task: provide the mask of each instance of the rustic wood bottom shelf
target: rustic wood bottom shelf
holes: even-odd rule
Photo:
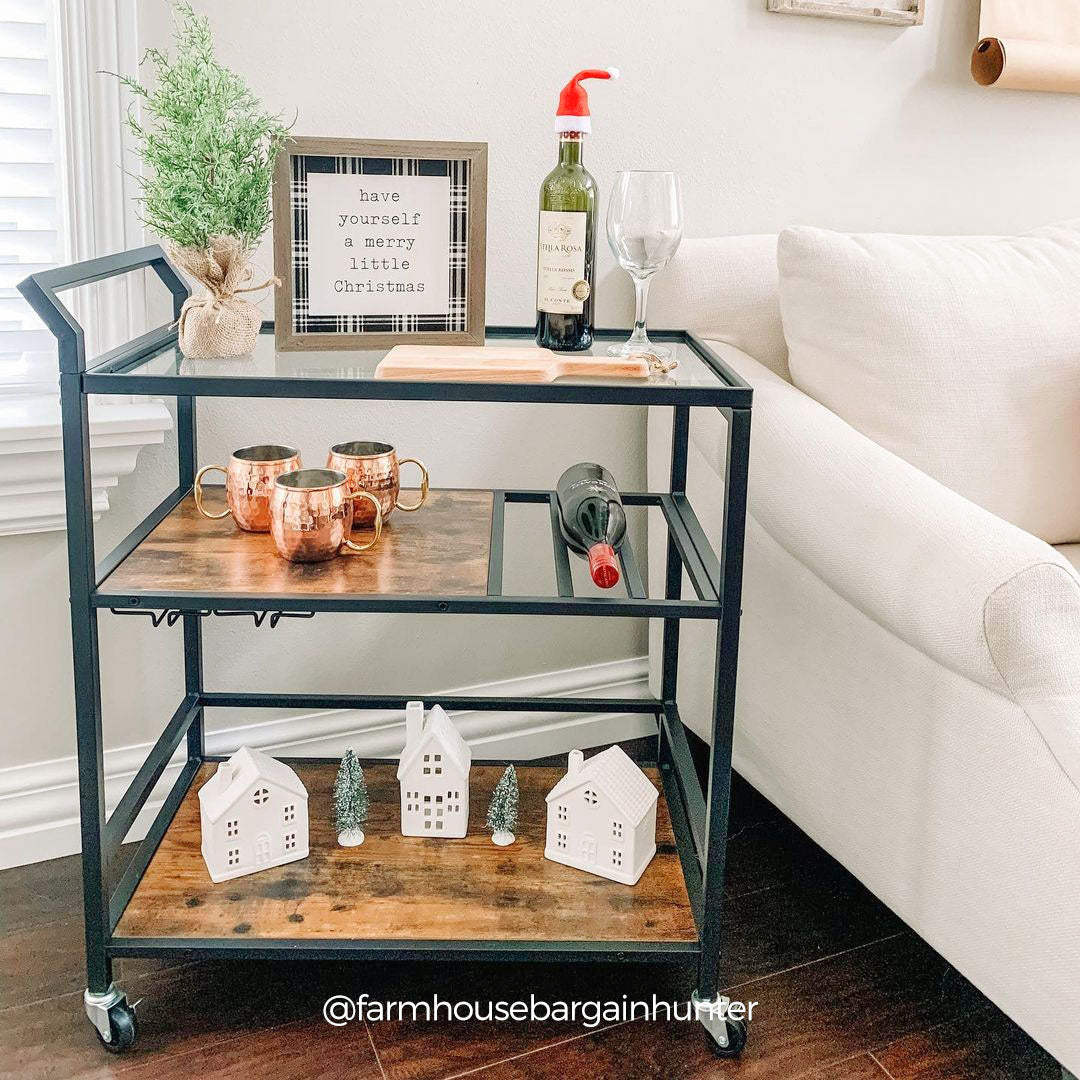
[[[234,943],[258,938],[429,941],[615,941],[631,943],[696,943],[698,938],[664,795],[660,796],[657,818],[657,855],[634,888],[608,881],[543,859],[546,795],[563,773],[562,768],[519,766],[520,822],[516,844],[506,848],[494,847],[483,827],[487,802],[503,766],[472,767],[469,838],[449,841],[402,837],[398,831],[398,787],[393,763],[365,767],[372,803],[363,846],[339,848],[332,827],[331,794],[337,763],[292,763],[309,790],[310,852],[308,859],[216,885],[211,882],[200,854],[198,790],[217,766],[203,763],[115,930],[117,938],[226,939]],[[657,770],[646,770],[659,788]]]

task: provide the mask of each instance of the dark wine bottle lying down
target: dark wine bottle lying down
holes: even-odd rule
[[[614,587],[621,578],[616,553],[625,536],[626,520],[623,505],[613,477],[608,470],[598,464],[585,462],[571,466],[561,476],[556,487],[561,533],[570,550],[588,561],[591,578],[598,586],[605,589]]]

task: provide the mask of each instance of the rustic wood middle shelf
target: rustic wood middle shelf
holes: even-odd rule
[[[369,552],[343,555],[320,563],[291,563],[279,557],[269,534],[240,531],[230,517],[212,521],[198,513],[192,494],[185,497],[102,583],[108,591],[135,594],[162,590],[214,594],[219,596],[281,594],[422,594],[485,595],[487,588],[493,494],[489,491],[432,490],[422,510],[414,514],[396,512],[387,523],[379,544]],[[225,507],[223,487],[205,487],[207,509],[214,513]],[[370,532],[355,530],[357,542],[369,540]],[[415,502],[410,491],[404,497]]]

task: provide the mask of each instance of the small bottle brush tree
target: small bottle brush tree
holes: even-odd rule
[[[518,817],[518,785],[514,766],[510,765],[505,770],[494,789],[488,811],[486,823],[488,828],[492,830],[492,842],[500,847],[514,843]]]
[[[160,49],[148,49],[143,60],[154,67],[155,82],[150,89],[128,75],[119,80],[136,96],[126,120],[147,173],[140,177],[143,221],[167,242],[172,259],[207,289],[206,295],[188,298],[179,321],[179,344],[185,355],[195,358],[244,355],[254,348],[261,321],[260,310],[239,294],[269,288],[275,279],[254,286],[249,258],[271,221],[270,198],[274,162],[287,137],[289,128],[264,110],[241,78],[216,61],[208,18],[195,13],[186,2],[174,6],[175,57]]]
[[[333,789],[333,795],[338,843],[343,846],[355,846],[363,843],[365,838],[361,827],[366,820],[369,807],[369,797],[362,769],[353,750],[349,747],[342,759]]]

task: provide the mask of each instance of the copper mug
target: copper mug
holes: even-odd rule
[[[305,563],[326,561],[349,549],[356,552],[368,551],[379,541],[382,529],[382,513],[379,501],[368,492],[351,492],[344,472],[327,469],[300,469],[278,476],[275,480],[270,502],[270,532],[279,554],[288,561]],[[364,544],[355,543],[348,538],[353,525],[354,501],[371,504],[374,536]]]
[[[394,509],[410,512],[418,510],[425,503],[429,489],[429,474],[423,463],[414,458],[398,459],[396,450],[391,444],[369,441],[350,441],[331,446],[327,460],[327,468],[344,472],[348,479],[350,491],[357,493],[363,491],[375,495],[380,506],[383,522],[389,518]],[[421,473],[421,492],[417,502],[411,505],[404,504],[400,498],[400,465],[415,464]],[[374,512],[369,504],[361,503],[355,507],[354,526],[370,526],[374,518]]]
[[[302,468],[299,453],[294,447],[275,444],[247,446],[233,452],[227,466],[214,464],[205,466],[198,471],[194,483],[194,497],[197,509],[205,518],[218,519],[231,515],[238,526],[246,531],[265,532],[270,531],[270,499],[275,477]],[[212,513],[205,509],[203,498],[203,477],[214,470],[225,472],[227,508],[219,513]]]

